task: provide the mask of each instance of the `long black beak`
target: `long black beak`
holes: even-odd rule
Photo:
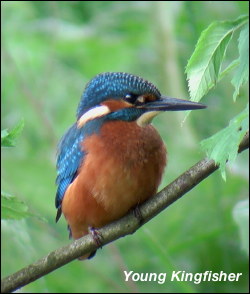
[[[171,98],[166,96],[160,96],[162,97],[158,100],[153,101],[145,104],[141,107],[147,109],[147,111],[178,111],[191,110],[202,109],[206,108],[206,105],[199,103],[175,98]]]

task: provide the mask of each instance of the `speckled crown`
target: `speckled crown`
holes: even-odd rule
[[[158,89],[150,82],[139,77],[128,73],[118,72],[105,72],[107,73],[102,73],[92,78],[86,86],[81,98],[77,111],[77,118],[79,118],[84,112],[93,107],[99,104],[103,101],[111,98],[114,99],[120,99],[124,97],[128,94],[140,95],[144,93],[152,94],[160,97],[160,93]]]

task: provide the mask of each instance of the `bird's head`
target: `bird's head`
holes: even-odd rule
[[[163,111],[175,111],[201,109],[206,107],[205,105],[198,103],[169,97],[161,95],[160,91],[151,83],[137,76],[131,74],[120,72],[107,72],[95,76],[87,85],[84,91],[77,109],[77,114],[78,126],[82,126],[87,122],[101,117],[110,120],[133,121],[137,121],[137,125],[144,126],[151,122],[154,116]]]

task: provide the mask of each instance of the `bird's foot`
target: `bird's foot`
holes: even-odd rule
[[[97,229],[93,227],[89,227],[89,232],[92,236],[93,239],[98,247],[102,248],[102,240],[103,238],[101,234]]]
[[[138,221],[140,225],[142,225],[144,221],[143,217],[141,213],[141,211],[139,207],[139,204],[137,204],[133,210],[133,214]]]

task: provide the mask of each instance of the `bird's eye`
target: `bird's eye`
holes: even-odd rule
[[[130,93],[125,95],[125,100],[130,103],[134,104],[136,101],[138,96],[134,94]]]

